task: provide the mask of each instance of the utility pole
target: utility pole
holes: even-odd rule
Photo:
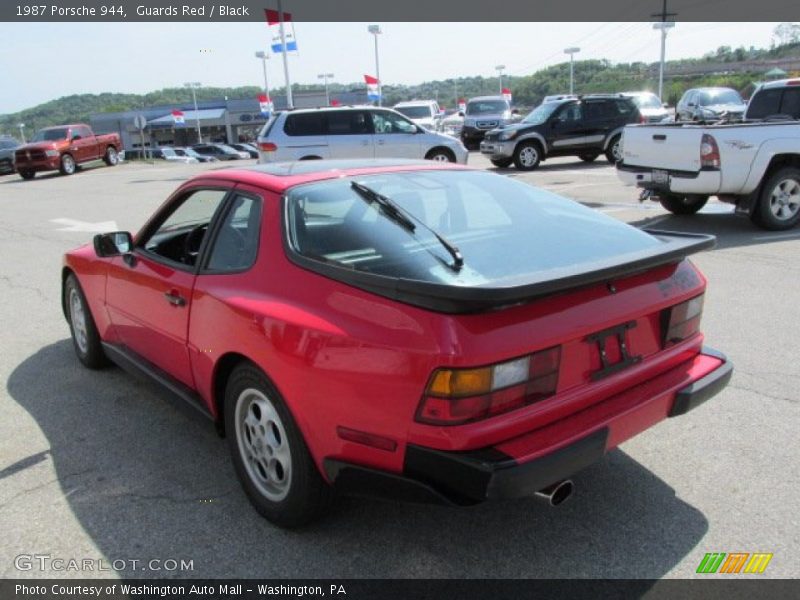
[[[267,61],[269,57],[267,53],[263,51],[257,51],[254,56],[262,61],[263,70],[264,84],[265,94],[269,100],[270,93],[267,72]]]
[[[570,95],[574,95],[574,54],[580,52],[580,47],[571,47],[564,50],[564,54],[569,54],[570,58],[570,89],[569,91]]]
[[[377,87],[378,95],[378,106],[382,106],[382,83],[380,75],[379,64],[378,41],[378,36],[383,32],[378,24],[368,25],[368,32],[374,36],[375,63],[376,67],[376,78],[378,81]]]
[[[200,88],[203,85],[199,82],[187,82],[183,86],[191,89],[196,121],[196,125],[197,133],[198,143],[202,143],[201,125],[200,124],[199,113],[196,95],[196,89]],[[144,141],[143,143],[143,153],[144,151]]]
[[[669,29],[675,26],[675,21],[667,21],[667,17],[675,17],[678,13],[671,13],[667,12],[667,0],[663,0],[662,8],[662,12],[652,14],[653,17],[660,17],[661,21],[653,24],[653,28],[661,31],[661,52],[659,74],[658,96],[662,103],[664,102],[663,97],[663,80],[665,65],[665,51],[667,34]]]
[[[325,92],[326,98],[326,106],[330,106],[330,97],[329,93],[328,80],[334,77],[334,73],[323,73],[318,75],[318,79],[324,79]]]
[[[283,62],[286,86],[287,109],[293,109],[293,98],[288,66],[288,49],[286,44],[284,22],[281,0],[277,0],[277,5],[281,43],[283,52]]]
[[[499,81],[500,94],[502,94],[503,87],[502,78],[502,71],[507,67],[504,65],[498,65],[494,68],[496,69],[498,73]]]

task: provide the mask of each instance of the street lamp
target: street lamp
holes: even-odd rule
[[[500,89],[500,93],[502,94],[503,87],[502,78],[502,71],[507,67],[504,65],[498,65],[494,68],[496,69],[498,73]]]
[[[564,53],[570,55],[570,95],[574,94],[574,54],[580,52],[580,47],[571,47],[564,50]]]
[[[201,127],[200,124],[199,114],[196,96],[196,89],[197,89],[203,86],[200,82],[188,82],[184,83],[184,87],[191,89],[195,112],[198,143],[202,143]]]
[[[323,73],[318,75],[318,79],[323,79],[325,88],[326,100],[326,105],[328,106],[330,105],[330,101],[328,85],[328,79],[332,79],[335,75],[331,73]]]
[[[20,135],[22,143],[25,144],[26,142],[24,134],[25,123],[19,123],[18,127],[20,131]]]
[[[368,32],[374,35],[375,54],[376,74],[376,78],[378,81],[378,106],[382,106],[382,86],[379,68],[378,41],[378,35],[382,33],[379,25],[368,25]]]
[[[255,52],[255,57],[262,61],[264,81],[264,85],[265,93],[268,99],[270,95],[269,88],[267,73],[267,61],[269,57],[268,54],[262,51]]]
[[[667,34],[669,29],[675,26],[675,22],[663,21],[661,22],[653,23],[653,29],[661,30],[661,53],[659,75],[659,81],[658,94],[659,98],[663,103],[663,79],[665,63],[665,47]]]

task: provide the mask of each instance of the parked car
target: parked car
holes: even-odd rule
[[[663,419],[685,414],[724,388],[733,370],[725,356],[705,346],[700,324],[706,280],[686,255],[713,246],[713,236],[643,231],[569,200],[494,173],[427,161],[352,161],[273,164],[205,172],[181,185],[136,235],[119,232],[97,235],[93,243],[67,253],[61,275],[63,307],[79,361],[94,369],[110,360],[150,376],[209,417],[227,439],[237,476],[256,511],[280,526],[298,526],[323,513],[333,490],[468,505],[494,499],[539,495],[558,505],[570,495],[572,474]]]
[[[186,164],[193,163],[198,163],[199,161],[195,158],[187,156],[182,156],[175,151],[172,147],[160,147],[152,150],[152,154],[153,158],[158,159],[165,160],[169,162],[177,162]]]
[[[437,102],[432,100],[424,101],[414,101],[400,102],[393,107],[396,111],[404,115],[414,123],[429,130],[434,131],[438,130],[442,117],[440,112],[440,108]]]
[[[460,135],[465,147],[472,149],[478,148],[487,131],[513,123],[516,112],[512,109],[508,101],[503,96],[482,96],[469,99],[466,105],[464,120]]]
[[[659,98],[656,94],[646,91],[639,92],[624,92],[623,95],[630,97],[634,100],[641,116],[646,123],[656,123],[665,122],[673,118],[666,106]]]
[[[262,129],[258,139],[260,163],[315,159],[384,158],[407,158],[466,163],[468,154],[461,143],[452,137],[428,131],[412,122],[406,117],[391,109],[368,106],[297,110],[278,113],[269,120]]]
[[[725,118],[732,121],[741,119],[746,108],[745,103],[738,92],[730,88],[720,87],[712,87],[708,88],[694,88],[686,91],[676,106],[675,121],[709,122]]]
[[[494,165],[503,168],[514,164],[519,170],[531,170],[537,168],[541,161],[551,156],[577,156],[585,162],[592,162],[603,152],[612,164],[621,158],[620,140],[623,128],[626,124],[639,122],[642,118],[633,100],[620,94],[607,95],[587,95],[545,103],[536,108],[519,123],[494,129],[487,133],[480,147],[482,154],[488,156]]]
[[[670,212],[684,215],[697,213],[713,195],[723,202],[734,204],[738,214],[748,216],[757,225],[768,230],[782,230],[792,228],[800,222],[800,120],[800,78],[764,85],[756,91],[751,99],[747,115],[753,118],[762,117],[764,121],[731,124],[693,125],[655,125],[626,127],[623,140],[624,158],[617,166],[617,174],[624,183],[643,189],[644,197],[659,201]]]
[[[227,144],[231,147],[239,151],[243,152],[247,154],[249,158],[258,158],[259,154],[257,148],[249,144],[243,143],[235,143],[231,144]]]
[[[6,174],[15,172],[14,155],[15,151],[21,144],[17,139],[10,136],[0,136],[0,174]]]
[[[249,158],[249,154],[245,152],[237,150],[225,144],[217,143],[206,143],[202,144],[196,144],[192,146],[192,149],[199,154],[216,158],[219,160],[236,160]]]
[[[72,175],[80,164],[100,159],[104,160],[109,167],[119,163],[118,153],[122,148],[120,136],[115,133],[96,136],[87,124],[72,124],[62,126],[45,128],[38,131],[28,143],[17,148],[15,152],[15,162],[17,171],[23,179],[32,179],[37,172],[58,170],[64,175]]]
[[[174,147],[173,149],[178,156],[185,156],[189,157],[194,158],[199,162],[218,162],[218,159],[216,157],[208,155],[203,155],[198,153],[191,148],[181,147]]]

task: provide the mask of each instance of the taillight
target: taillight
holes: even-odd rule
[[[718,145],[714,137],[708,134],[703,134],[700,149],[700,158],[701,168],[720,168],[720,157]]]
[[[790,86],[800,85],[800,79],[795,79],[791,80],[788,80],[786,84]]]
[[[277,145],[271,142],[258,142],[258,146],[260,150],[267,152],[272,152],[277,151]]]
[[[560,361],[560,347],[553,347],[524,357],[485,367],[470,369],[438,369],[433,373],[416,414],[416,421],[436,425],[456,425],[483,419],[523,407],[551,396],[556,392]]]
[[[702,314],[704,295],[701,294],[685,302],[664,310],[662,314],[663,347],[668,347],[689,338],[699,331],[700,322]]]

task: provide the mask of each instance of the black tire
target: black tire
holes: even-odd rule
[[[426,154],[425,159],[434,161],[439,162],[448,162],[452,163],[456,162],[456,158],[452,151],[446,148],[433,148]]]
[[[75,173],[77,166],[73,157],[69,154],[64,154],[61,158],[59,170],[62,175],[71,175]]]
[[[22,169],[18,171],[21,178],[26,179],[24,180],[29,180],[34,178],[36,174],[36,171],[28,169]]]
[[[116,166],[119,162],[119,158],[118,154],[116,150],[113,146],[109,146],[107,149],[103,158],[104,162],[109,166]]]
[[[621,135],[615,135],[610,141],[605,152],[605,155],[607,159],[611,164],[615,164],[622,160]]]
[[[503,159],[491,159],[491,163],[496,167],[501,168],[506,168],[510,167],[513,162],[513,158],[505,158]]]
[[[578,155],[580,159],[581,160],[588,163],[595,161],[598,157],[600,153],[583,153]]]
[[[74,274],[69,274],[65,280],[63,293],[64,305],[74,347],[77,357],[84,366],[91,369],[98,369],[110,364],[102,348],[101,340],[88,304],[79,282]]]
[[[286,528],[299,527],[321,516],[329,505],[333,495],[331,487],[324,481],[312,459],[300,432],[279,393],[261,370],[251,363],[243,363],[233,371],[226,385],[224,412],[226,436],[237,475],[250,501],[258,513],[276,525]],[[246,464],[244,454],[248,454],[251,458]],[[242,422],[237,428],[237,420],[241,417]]]
[[[753,222],[765,229],[776,231],[789,229],[797,225],[800,220],[800,169],[793,167],[783,167],[771,174],[762,186],[752,217]]]
[[[708,201],[708,196],[687,195],[689,196],[671,195],[664,195],[659,198],[661,205],[670,212],[677,215],[689,215],[694,214],[700,210]]]
[[[322,158],[318,156],[310,155],[309,156],[305,156],[300,158],[299,160],[303,161],[312,160],[321,160]]]
[[[514,164],[517,169],[525,171],[530,171],[535,169],[539,166],[542,156],[541,146],[536,141],[525,141],[517,144],[514,152],[513,159]]]

